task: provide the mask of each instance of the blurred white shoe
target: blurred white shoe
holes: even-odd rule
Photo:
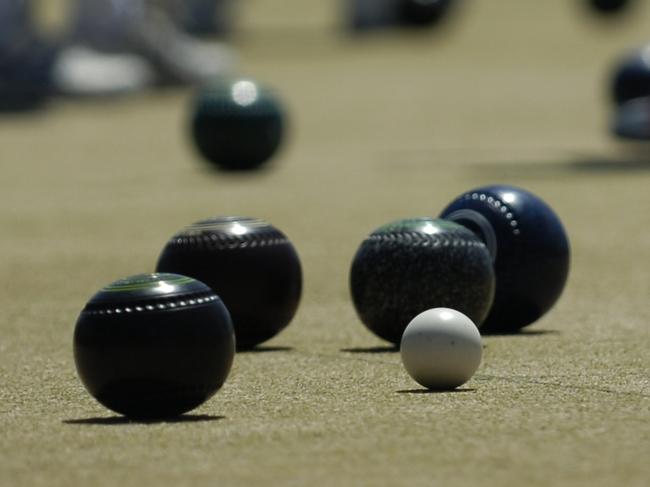
[[[52,80],[55,90],[61,94],[72,96],[107,96],[122,95],[139,91],[151,86],[156,78],[156,74],[149,63],[140,56],[133,54],[106,54],[83,46],[71,46],[62,49],[53,65]]]

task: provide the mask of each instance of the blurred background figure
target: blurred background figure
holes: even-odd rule
[[[184,28],[207,35],[225,34],[230,29],[232,1],[228,0],[196,0],[192,1],[168,0],[75,0],[71,2],[68,21],[59,39],[55,42],[44,40],[39,34],[29,0],[0,0],[0,100],[3,105],[24,105],[30,98],[37,107],[36,99],[42,100],[53,93],[75,96],[103,96],[136,92],[152,86],[199,84],[215,76],[231,73],[234,62],[233,51],[221,42],[201,40],[185,31]]]

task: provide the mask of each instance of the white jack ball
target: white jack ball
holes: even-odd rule
[[[402,336],[400,350],[403,364],[410,376],[421,385],[429,389],[448,390],[458,387],[467,382],[474,374],[480,365],[482,354],[481,336],[476,325],[464,313],[448,308],[433,308],[418,314],[407,326]]]

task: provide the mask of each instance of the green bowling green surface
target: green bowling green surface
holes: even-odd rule
[[[194,153],[187,136],[189,91],[165,90],[117,100],[57,101],[43,114],[0,117],[0,486],[283,485],[646,486],[650,475],[650,392],[648,352],[650,340],[650,145],[622,145],[607,134],[610,111],[605,82],[616,55],[649,39],[650,7],[642,2],[629,15],[609,21],[585,15],[578,2],[467,1],[439,31],[352,35],[342,33],[337,2],[243,1],[238,33],[233,39],[242,72],[276,88],[290,110],[290,137],[272,166],[252,174],[212,172]],[[171,235],[188,223],[215,215],[236,215],[263,217],[286,233],[299,251],[304,269],[304,295],[295,319],[284,332],[255,351],[237,354],[229,380],[213,399],[186,416],[168,422],[132,423],[104,409],[85,392],[74,370],[71,336],[79,311],[96,290],[120,277],[153,271],[160,250]],[[452,198],[472,187],[493,183],[515,184],[540,195],[560,214],[571,240],[573,264],[562,300],[544,317],[519,335],[485,337],[483,362],[473,379],[456,392],[426,393],[404,372],[399,355],[365,329],[354,313],[347,285],[350,262],[363,237],[385,222],[411,216],[435,216]]]

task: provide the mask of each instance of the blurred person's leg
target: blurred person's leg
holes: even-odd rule
[[[120,39],[117,29],[124,20],[133,16],[126,4],[132,5],[138,3],[132,0],[122,1],[122,7],[114,0],[110,2],[78,2],[76,15],[83,16],[84,22],[72,22],[75,27],[85,28],[89,38],[82,36],[80,32],[73,32],[65,45],[59,46],[43,39],[36,33],[32,21],[30,3],[26,0],[0,0],[0,104],[6,109],[26,109],[37,105],[53,92],[71,95],[104,95],[136,91],[150,84],[152,76],[150,66],[135,56],[115,56],[103,54],[86,47],[75,45],[74,40],[78,34],[90,43],[91,39]],[[117,8],[113,9],[104,8],[109,5]],[[111,21],[106,19],[113,14]],[[87,10],[81,11],[82,5]]]
[[[204,36],[209,35],[225,36],[231,33],[235,15],[235,2],[232,0],[170,0],[175,13],[175,17],[180,25],[185,31],[194,35]]]
[[[29,2],[26,0],[0,0],[0,46],[5,46],[11,41],[17,37],[23,37],[31,31],[31,11]]]
[[[142,23],[146,12],[146,5],[144,0],[74,0],[72,8],[69,35],[70,43],[76,43],[104,51],[122,51],[130,49],[130,43],[131,33]]]
[[[172,18],[176,0],[76,0],[71,29],[71,39],[74,44],[90,46],[96,49],[119,53],[126,53],[139,56],[146,61],[155,69],[159,84],[187,84],[202,83],[214,76],[226,74],[231,71],[234,56],[231,50],[224,45],[200,41],[181,31]]]
[[[134,35],[134,47],[151,61],[158,71],[161,83],[166,84],[199,84],[205,82],[213,77],[231,73],[234,63],[234,53],[229,47],[222,43],[203,41],[182,31],[173,18],[172,2],[176,0],[149,0],[145,18],[138,30]]]
[[[54,83],[60,93],[72,96],[109,96],[137,92],[149,87],[153,84],[155,76],[153,68],[140,54],[130,52],[130,33],[141,23],[145,13],[145,5],[143,0],[75,0],[72,6],[69,30],[64,41],[65,46],[60,52],[53,73]]]
[[[51,71],[55,56],[56,48],[50,43],[43,39],[36,33],[32,22],[30,4],[27,0],[0,0],[0,111],[10,111],[27,110],[39,107],[51,92]]]

